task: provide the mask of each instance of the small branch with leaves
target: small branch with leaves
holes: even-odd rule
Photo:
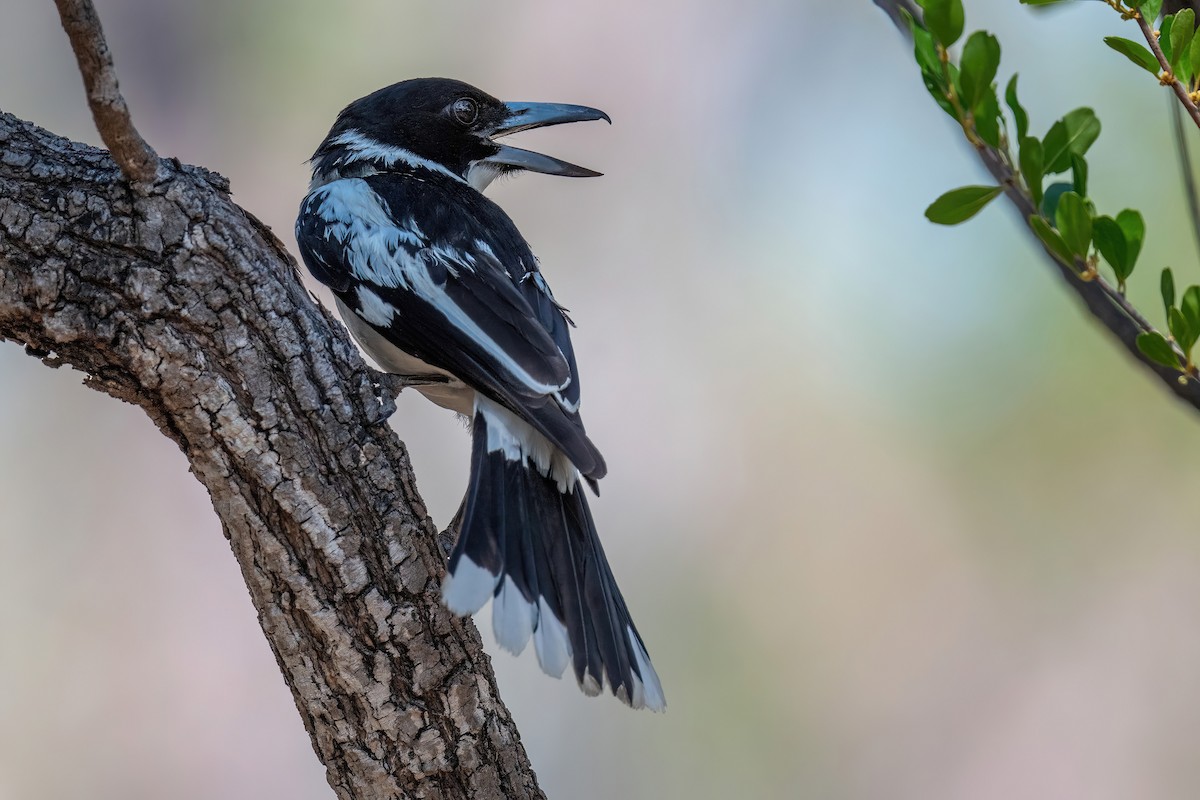
[[[1196,37],[1196,16],[1192,8],[1182,8],[1176,13],[1166,15],[1158,32],[1153,29],[1152,22],[1156,20],[1163,4],[1161,0],[1129,0],[1124,4],[1115,0],[1105,1],[1125,19],[1135,20],[1150,49],[1137,42],[1120,37],[1106,37],[1105,43],[1157,77],[1161,85],[1171,87],[1181,104],[1196,124],[1200,127],[1200,107],[1196,106],[1200,98],[1200,37]]]
[[[996,181],[996,186],[967,186],[943,194],[925,210],[928,220],[950,226],[970,219],[1001,193],[1007,196],[1067,282],[1094,315],[1139,362],[1159,376],[1176,395],[1200,410],[1200,375],[1191,352],[1200,338],[1200,287],[1192,286],[1182,293],[1177,304],[1173,274],[1165,268],[1160,279],[1169,335],[1159,332],[1125,296],[1125,288],[1137,264],[1147,230],[1142,214],[1130,208],[1111,215],[1099,213],[1088,195],[1088,151],[1100,135],[1101,123],[1091,108],[1079,108],[1062,115],[1040,139],[1031,133],[1029,116],[1019,101],[1016,74],[1008,81],[1003,95],[1005,115],[996,83],[1002,49],[996,37],[982,30],[967,36],[956,59],[952,51],[966,30],[962,0],[917,0],[924,12],[921,19],[892,3],[891,10],[908,25],[923,82],[936,103],[953,118]],[[1106,43],[1158,76],[1163,84],[1173,86],[1190,113],[1200,114],[1193,101],[1200,70],[1200,46],[1190,8],[1163,21],[1168,47],[1155,53],[1130,40],[1110,39]],[[1126,18],[1145,24],[1141,14],[1157,15],[1163,0],[1123,3],[1104,0]],[[1023,0],[1026,4],[1045,5],[1063,0]]]

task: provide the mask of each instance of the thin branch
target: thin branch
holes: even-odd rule
[[[119,87],[110,51],[106,42],[99,18],[91,0],[55,0],[63,27],[69,37],[84,83],[88,102],[99,133],[125,177],[134,183],[147,184],[156,180],[159,163],[157,154],[136,130]]]
[[[1080,276],[1088,267],[1081,259],[1077,259],[1074,268],[1067,267],[1046,251],[1063,276],[1083,297],[1087,305],[1100,320],[1115,333],[1139,359],[1151,366],[1158,366],[1146,361],[1136,347],[1136,337],[1141,333],[1153,331],[1153,327],[1136,308],[1114,287],[1098,275],[1087,280]],[[1000,152],[986,145],[978,145],[976,149],[985,166],[1001,186],[1005,187],[1005,194],[1015,206],[1024,221],[1040,213],[1029,196],[1018,188],[1015,174]],[[1177,371],[1165,370],[1165,376],[1175,379],[1180,375]],[[1196,389],[1200,390],[1200,382],[1189,381]],[[1200,391],[1197,392],[1197,404],[1200,408]]]
[[[887,13],[899,28],[906,24],[903,16],[902,11],[906,12],[914,18],[919,19],[920,17],[918,10],[912,0],[873,0],[873,2]]]
[[[1200,109],[1192,100],[1186,88],[1174,75],[1169,62],[1166,58],[1153,29],[1140,13],[1135,16],[1137,22],[1152,51],[1166,75],[1159,80],[1169,83],[1181,103],[1188,111],[1194,122],[1200,127]]]
[[[1180,170],[1191,217],[1192,230],[1200,253],[1200,199],[1198,195],[1186,132],[1180,107],[1175,102],[1170,103],[1176,147],[1180,162]]]
[[[1088,270],[1088,265],[1078,258],[1072,267],[1062,263],[1038,240],[1059,275],[1080,298],[1093,316],[1114,335],[1129,354],[1144,367],[1154,373],[1178,398],[1200,410],[1200,380],[1151,361],[1137,347],[1138,335],[1156,330],[1120,292],[1101,277]],[[1029,195],[1023,190],[1002,151],[978,141],[973,147],[985,167],[1004,190],[1005,194],[1016,208],[1027,228],[1030,217],[1040,213]],[[898,14],[890,14],[898,29],[906,36],[912,34]],[[874,1],[886,10],[896,5],[885,0]]]

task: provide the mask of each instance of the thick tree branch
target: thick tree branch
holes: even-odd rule
[[[246,581],[260,621],[333,788],[340,798],[542,798],[513,722],[503,705],[473,623],[450,615],[439,600],[444,563],[435,532],[417,493],[406,450],[380,418],[391,401],[339,326],[308,297],[283,246],[265,227],[230,201],[224,179],[200,169],[162,161],[160,179],[132,193],[106,153],[62,139],[0,113],[0,338],[18,341],[53,364],[67,363],[87,374],[86,385],[140,406],[185,453],[197,478],[206,486]]]
[[[69,38],[81,72],[89,105],[100,136],[127,178],[135,184],[150,183],[156,179],[159,161],[155,152],[136,130],[118,84],[110,50],[107,45],[99,19],[91,0],[55,0],[63,27]]]
[[[1136,345],[1138,335],[1155,329],[1120,292],[1101,277],[1093,274],[1085,278],[1088,266],[1078,258],[1073,266],[1064,265],[1039,241],[1049,261],[1064,281],[1080,298],[1091,314],[1112,334],[1137,362],[1156,375],[1178,397],[1200,411],[1200,380],[1156,363],[1144,355]],[[1022,188],[1006,158],[1000,151],[981,141],[973,145],[984,166],[1002,188],[1026,224],[1039,211],[1032,200]],[[907,0],[873,0],[876,4],[888,11],[900,31],[907,37],[911,32],[898,9],[902,6],[909,10]]]

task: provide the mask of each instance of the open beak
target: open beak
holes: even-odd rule
[[[595,108],[566,104],[510,102],[505,104],[509,114],[498,126],[489,132],[490,138],[497,138],[522,131],[577,121],[605,120],[611,124],[611,120],[607,114]],[[515,168],[548,174],[571,177],[594,177],[603,174],[547,155],[506,145],[499,145],[499,152],[485,159],[486,163],[505,169]]]

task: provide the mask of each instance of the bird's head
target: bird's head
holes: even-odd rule
[[[542,154],[498,143],[496,139],[519,131],[576,121],[611,119],[602,111],[584,106],[548,103],[503,102],[468,84],[451,79],[429,78],[399,82],[357,100],[345,108],[312,158],[314,186],[340,178],[410,168],[416,165],[448,172],[482,191],[495,177],[521,170],[573,177],[592,177],[600,173]]]

